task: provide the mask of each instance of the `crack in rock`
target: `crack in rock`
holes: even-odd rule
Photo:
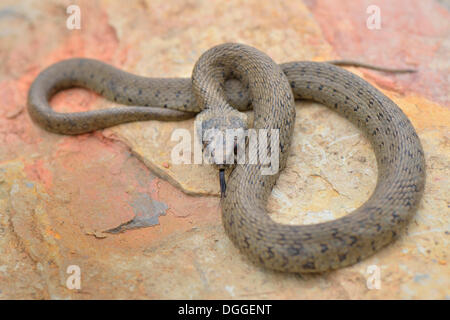
[[[131,204],[132,207],[135,214],[135,217],[131,220],[124,223],[114,228],[104,231],[105,232],[116,234],[132,229],[144,228],[147,227],[157,225],[159,224],[159,216],[166,214],[168,207],[165,203],[161,202],[151,199],[149,195],[142,192]]]

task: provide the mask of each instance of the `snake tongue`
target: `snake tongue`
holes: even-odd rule
[[[225,170],[224,169],[220,169],[219,172],[220,184],[221,194],[221,198],[224,198],[226,189],[225,172]]]

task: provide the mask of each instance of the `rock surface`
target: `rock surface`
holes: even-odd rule
[[[0,299],[105,299],[109,298],[276,299],[450,299],[450,270],[448,266],[450,145],[449,62],[450,16],[448,3],[441,1],[377,1],[381,14],[381,29],[370,30],[366,26],[368,1],[307,0],[287,2],[233,1],[126,1],[78,1],[81,12],[81,30],[69,30],[66,26],[68,1],[18,1],[5,0],[0,5],[0,146]],[[418,68],[417,74],[392,75],[359,69],[349,68],[376,86],[397,103],[412,121],[423,143],[427,165],[427,180],[424,198],[416,215],[400,239],[372,257],[352,267],[317,275],[297,275],[272,272],[253,265],[230,242],[221,225],[217,173],[208,166],[171,164],[170,152],[176,143],[170,139],[175,128],[193,129],[193,121],[173,122],[150,121],[123,125],[90,134],[73,137],[54,135],[34,126],[26,111],[26,97],[29,86],[40,70],[54,62],[76,56],[96,58],[133,73],[154,77],[189,77],[196,59],[209,47],[224,42],[242,42],[259,48],[278,62],[305,60],[354,59],[378,65]],[[334,219],[346,214],[363,203],[374,189],[377,171],[374,155],[369,144],[359,130],[322,105],[298,101],[294,143],[287,168],[281,175],[269,201],[273,220],[290,224],[305,224]],[[82,89],[70,89],[55,96],[51,105],[58,111],[70,112],[115,106],[95,94]],[[79,265],[81,272],[81,290],[67,288],[68,266]],[[373,289],[369,284],[373,264],[381,271],[381,288]]]

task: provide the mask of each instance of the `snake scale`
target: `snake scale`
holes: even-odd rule
[[[279,129],[280,170],[285,168],[295,121],[295,99],[310,99],[326,105],[354,123],[367,135],[375,152],[378,169],[377,185],[369,199],[361,206],[344,217],[331,221],[310,225],[285,225],[274,222],[266,212],[266,202],[279,175],[261,175],[259,164],[236,164],[227,181],[226,195],[221,199],[223,227],[233,243],[253,261],[271,269],[289,272],[320,272],[351,265],[371,255],[394,240],[414,213],[423,192],[425,180],[424,154],[419,138],[409,120],[395,103],[363,79],[333,64],[306,61],[277,64],[265,54],[248,45],[229,43],[216,46],[204,53],[195,65],[192,78],[148,78],[130,74],[98,61],[87,59],[71,59],[54,64],[40,73],[31,86],[28,98],[28,111],[34,121],[47,130],[62,134],[80,134],[126,122],[152,119],[177,120],[192,117],[198,113],[205,120],[222,130],[228,125],[245,127],[241,111],[252,107],[254,111],[254,128]],[[89,88],[109,99],[128,106],[77,113],[56,113],[49,105],[49,100],[57,91],[74,86]]]

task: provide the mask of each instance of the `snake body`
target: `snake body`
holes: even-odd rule
[[[310,225],[285,225],[274,222],[266,212],[266,202],[279,175],[260,175],[261,165],[237,164],[228,178],[226,196],[221,199],[223,227],[233,243],[253,261],[271,269],[289,272],[319,272],[351,265],[371,255],[395,239],[414,213],[423,192],[425,180],[424,153],[419,139],[409,120],[396,104],[367,82],[353,74],[332,64],[313,62],[292,62],[279,65],[257,49],[241,44],[224,44],[214,47],[203,54],[195,66],[192,78],[160,79],[136,76],[95,60],[83,59],[71,59],[53,65],[41,72],[30,88],[28,99],[28,111],[33,120],[47,130],[62,134],[80,134],[126,122],[153,119],[177,120],[191,117],[200,112],[230,122],[239,117],[237,110],[245,110],[252,106],[255,113],[254,128],[279,129],[280,170],[285,167],[295,121],[294,99],[309,99],[322,103],[348,119],[364,131],[374,148],[378,167],[378,180],[374,192],[362,206],[344,217],[332,221]],[[112,100],[129,106],[76,113],[57,113],[52,110],[48,101],[56,91],[75,86],[87,87]]]

